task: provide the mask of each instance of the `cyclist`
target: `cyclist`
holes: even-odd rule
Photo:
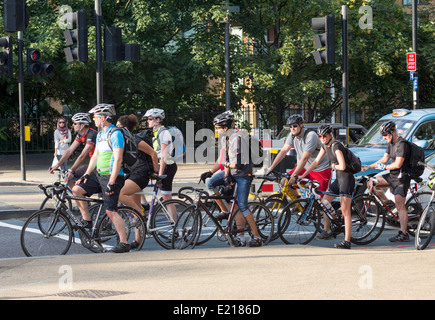
[[[88,113],[77,113],[72,117],[73,127],[77,135],[74,141],[59,160],[57,164],[48,169],[51,174],[70,158],[74,151],[81,145],[84,147],[82,151],[74,163],[68,171],[65,177],[65,181],[70,181],[71,188],[74,185],[73,178],[78,178],[82,176],[86,170],[87,166],[86,164],[82,164],[88,154],[90,159],[93,155],[96,143],[97,131],[89,127],[91,120]]]
[[[327,192],[323,198],[323,202],[333,216],[334,212],[331,203],[337,193],[340,198],[340,203],[345,225],[345,239],[340,243],[333,245],[337,248],[346,249],[351,249],[351,243],[350,241],[352,229],[351,206],[352,197],[354,186],[354,177],[347,167],[345,159],[346,149],[344,145],[338,142],[334,144],[333,128],[329,125],[321,125],[318,129],[317,133],[322,143],[322,148],[313,162],[300,178],[301,179],[306,178],[313,169],[317,167],[319,163],[326,153],[331,163],[331,167],[336,171],[336,178],[332,184],[328,187]],[[324,214],[324,229],[321,235],[318,239],[332,239],[332,234],[330,228],[330,219]]]
[[[237,184],[237,200],[240,211],[236,217],[236,222],[238,226],[244,225],[245,221],[248,223],[254,236],[247,245],[253,247],[262,246],[262,241],[259,235],[254,216],[251,212],[248,205],[248,199],[250,188],[252,181],[252,162],[248,156],[241,151],[243,147],[250,143],[243,137],[241,133],[233,129],[234,115],[228,112],[225,112],[215,117],[213,121],[219,136],[226,142],[222,144],[225,154],[225,169],[223,174],[218,173],[219,176],[210,183],[209,186],[213,195],[219,195],[217,187],[224,185]],[[238,239],[237,246],[245,246],[246,244],[243,235],[239,235]],[[222,212],[229,209],[221,207]]]
[[[399,215],[400,229],[397,235],[388,240],[392,242],[405,242],[410,241],[409,236],[407,233],[408,215],[405,205],[406,196],[410,185],[410,178],[408,174],[402,171],[404,165],[409,162],[410,154],[410,148],[405,139],[398,135],[396,128],[396,124],[391,120],[382,124],[379,129],[379,132],[388,143],[386,151],[382,158],[368,167],[383,170],[389,170],[389,173],[375,177],[380,185],[389,185],[390,190],[394,197],[394,203]],[[382,191],[378,193],[379,197],[388,204],[388,199]],[[392,162],[387,164],[391,158]]]
[[[120,202],[135,209],[142,214],[141,206],[140,195],[136,194],[146,187],[152,174],[157,174],[159,169],[158,162],[157,152],[137,135],[133,135],[138,146],[139,154],[139,163],[133,172],[126,176],[124,187],[121,190],[119,197]],[[117,127],[122,127],[127,128],[131,133],[138,124],[138,118],[133,114],[129,115],[124,115],[119,118],[117,122]],[[150,168],[146,160],[145,161],[146,154],[150,155],[153,161],[153,167]]]
[[[126,252],[130,251],[130,246],[127,242],[124,220],[117,212],[118,200],[120,191],[124,185],[124,173],[122,167],[124,142],[124,138],[120,130],[113,131],[109,137],[109,133],[114,126],[112,122],[116,112],[113,104],[98,104],[88,112],[93,113],[95,125],[101,129],[97,137],[97,142],[95,150],[85,174],[78,180],[72,191],[75,196],[82,196],[83,189],[78,186],[82,181],[86,184],[95,168],[97,169],[98,175],[99,188],[94,188],[93,193],[102,191],[104,204],[106,213],[111,220],[119,236],[119,243],[112,251],[118,253]],[[108,143],[109,138],[111,146]],[[88,196],[92,195],[87,193]]]
[[[297,155],[297,165],[289,173],[289,185],[293,185],[297,179],[298,175],[303,174],[316,158],[322,148],[322,144],[319,138],[315,132],[304,128],[304,121],[302,116],[298,114],[290,116],[287,121],[287,124],[290,128],[290,133],[284,145],[276,157],[269,169],[266,170],[266,175],[270,173],[282,160],[293,146]],[[326,191],[330,182],[332,171],[330,162],[328,158],[324,157],[319,162],[316,168],[305,176],[309,179],[318,181],[320,184],[318,191]],[[295,197],[299,197],[296,189],[289,188]]]

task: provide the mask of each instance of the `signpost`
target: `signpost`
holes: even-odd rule
[[[411,72],[415,72],[417,69],[417,64],[416,53],[414,52],[410,52],[412,53],[407,53],[407,70]]]

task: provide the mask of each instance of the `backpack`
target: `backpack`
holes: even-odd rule
[[[182,133],[180,129],[179,129],[175,126],[170,126],[166,127],[162,126],[159,130],[157,134],[157,141],[160,148],[160,142],[158,138],[161,132],[161,130],[169,130],[170,133],[172,137],[173,146],[173,150],[171,156],[172,157],[174,158],[176,162],[182,161],[185,153],[186,149],[184,142],[184,138]]]
[[[262,167],[264,158],[263,149],[262,145],[260,141],[257,137],[250,135],[249,136],[249,151],[250,161],[253,165],[253,167]],[[255,156],[254,158],[251,156]]]
[[[132,134],[125,128],[114,127],[109,131],[108,136],[108,143],[109,147],[113,150],[110,139],[113,132],[119,129],[123,135],[124,139],[123,162],[122,166],[124,173],[128,174],[134,171],[139,163],[139,157],[137,144]]]
[[[408,144],[410,148],[410,156],[409,160],[405,166],[405,172],[409,175],[411,179],[415,179],[419,177],[424,173],[425,167],[419,164],[419,162],[425,163],[425,154],[423,149],[414,143],[409,141],[405,140]]]
[[[138,137],[146,143],[152,148],[153,148],[153,132],[150,130],[145,130],[135,135]],[[141,159],[145,162],[148,167],[150,173],[154,172],[154,167],[153,163],[152,158],[150,155],[143,152],[139,150],[139,155]]]
[[[334,141],[333,143],[341,143],[346,151],[345,158],[346,166],[352,174],[355,174],[360,172],[362,168],[360,158],[355,155],[349,148],[345,147],[342,143],[338,141]]]

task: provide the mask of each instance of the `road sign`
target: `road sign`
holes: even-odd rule
[[[416,53],[414,52],[410,52],[412,53],[407,53],[407,70],[410,71],[416,71],[417,69]]]

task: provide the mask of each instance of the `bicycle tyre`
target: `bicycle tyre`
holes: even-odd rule
[[[374,197],[365,194],[361,194],[353,198],[351,205],[352,229],[351,238],[351,242],[358,245],[365,245],[371,243],[377,239],[383,231],[385,224],[385,210],[377,201]]]
[[[274,221],[274,234],[272,237],[271,241],[273,241],[279,238],[278,223],[279,218],[281,215],[283,210],[287,207],[288,203],[287,199],[284,201],[277,197],[269,197],[264,200],[264,205],[269,209],[272,214]]]
[[[274,234],[274,223],[272,214],[268,208],[264,204],[260,202],[248,202],[249,209],[253,215],[258,231],[263,243],[263,245],[267,245],[271,240]],[[239,233],[246,232],[252,237],[254,236],[251,229],[245,218],[245,226],[240,229],[236,223],[236,218],[237,214],[241,213],[239,208],[231,217],[228,223],[228,232],[232,243],[234,244],[236,241],[235,237],[237,237]]]
[[[143,247],[146,237],[146,224],[141,214],[131,207],[125,206],[120,206],[117,210],[118,215],[123,219],[127,241],[130,244],[135,241],[139,244],[133,251],[139,251]],[[109,216],[107,214],[98,222],[96,236],[94,240],[98,242],[103,247],[105,251],[109,251],[119,243],[119,236]]]
[[[62,211],[57,211],[54,209],[44,209],[36,212],[29,217],[24,224],[21,233],[20,240],[22,249],[26,256],[31,257],[53,255],[63,255],[67,253],[71,245],[73,236],[73,231],[71,223],[68,218]]]
[[[193,205],[188,207],[180,213],[176,222],[174,226],[174,230],[172,234],[171,241],[171,245],[173,249],[177,249],[181,250],[186,248],[192,244],[192,249],[194,248],[199,235],[201,232],[201,221],[202,217],[199,210],[196,209],[196,206]]]
[[[175,208],[177,215],[183,211],[188,205],[187,203],[181,200],[177,199],[172,199],[163,201],[161,205],[156,206],[151,214],[150,221],[150,231],[158,244],[162,247],[166,249],[172,249],[172,232],[176,221],[172,222],[167,209],[166,206],[173,204]]]
[[[315,203],[311,203],[311,199],[300,198],[289,203],[283,210],[278,220],[278,232],[281,239],[285,244],[307,244],[313,240],[319,230],[321,217],[319,209]]]
[[[406,202],[405,206],[407,210],[408,214],[408,221],[407,232],[411,235],[415,237],[416,231],[420,218],[426,207],[427,207],[432,196],[432,192],[428,191],[422,191],[416,193],[417,201],[412,195]]]
[[[201,231],[198,235],[195,245],[200,245],[204,244],[213,238],[216,234],[218,230],[217,224],[222,223],[222,221],[218,221],[216,217],[221,211],[217,203],[213,201],[206,204],[207,207],[212,216],[211,218],[202,208],[199,208],[201,215]]]
[[[432,240],[433,235],[435,231],[435,203],[433,202],[427,206],[420,218],[416,231],[415,238],[415,246],[417,250],[424,250]]]

